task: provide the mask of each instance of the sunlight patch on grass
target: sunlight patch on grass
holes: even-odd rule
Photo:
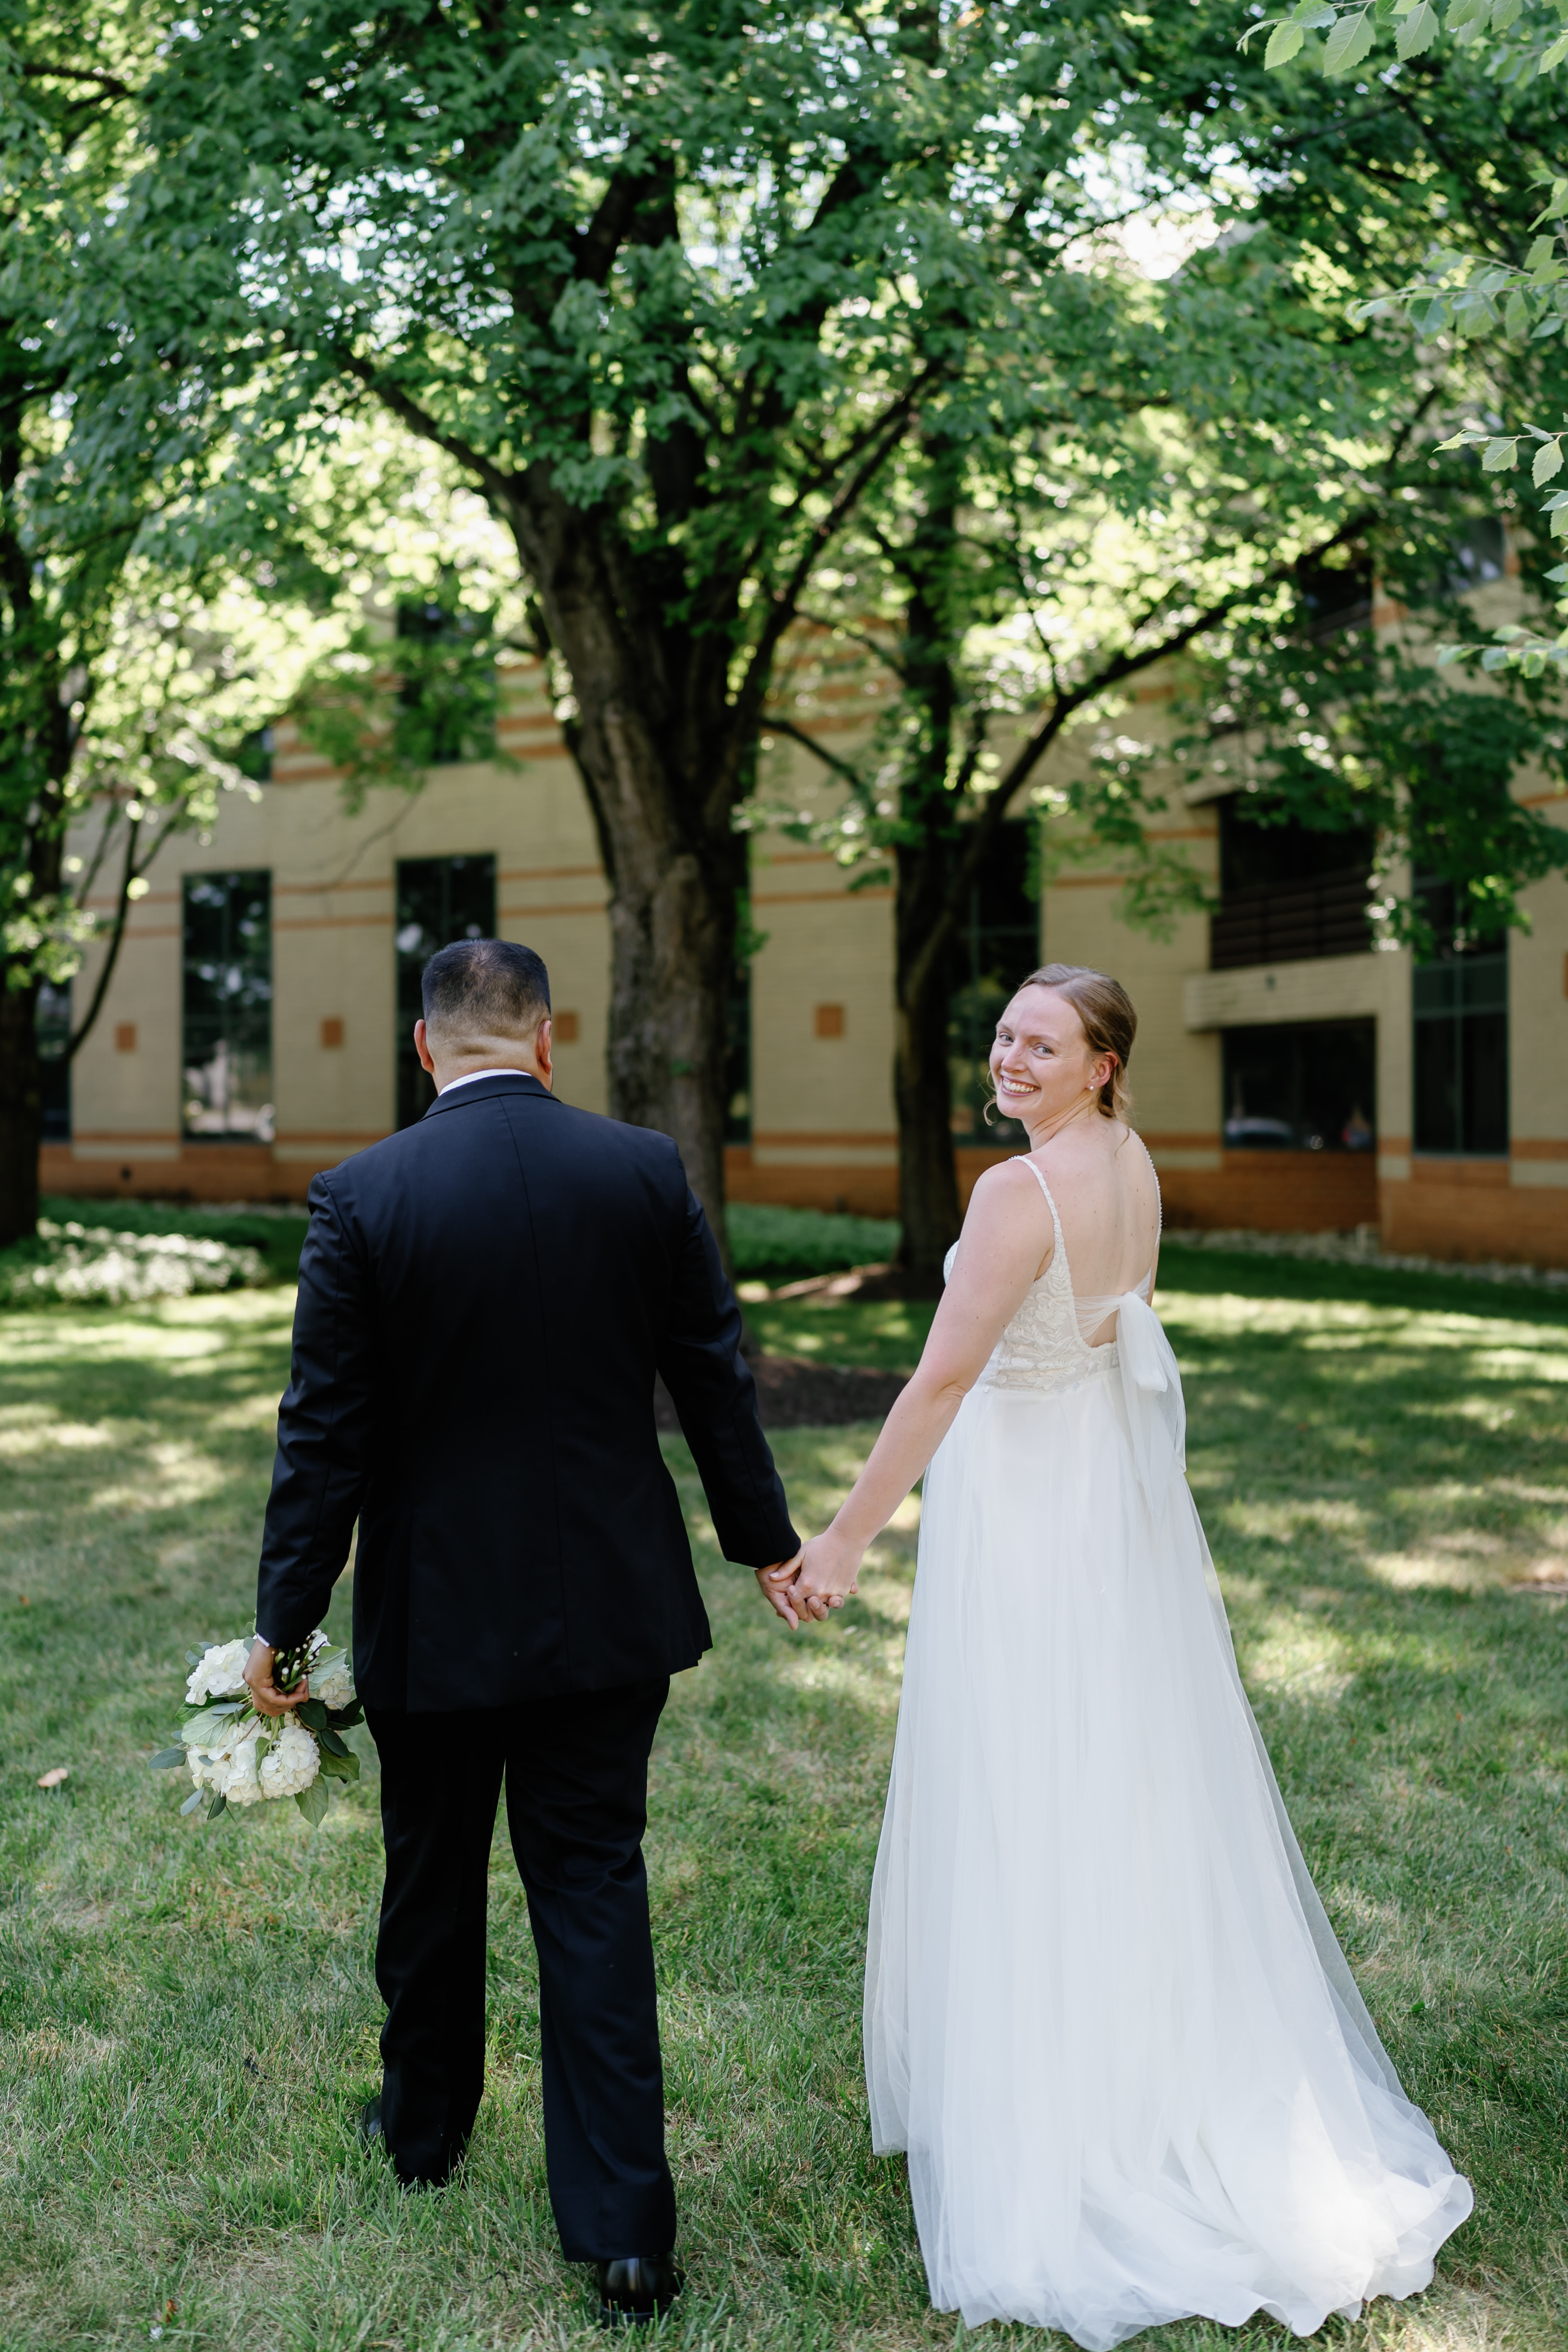
[[[381,1852],[372,1768],[313,1837],[296,1814],[202,1825],[179,1819],[177,1778],[145,1769],[177,1714],[184,1647],[247,1622],[292,1300],[252,1291],[128,1311],[60,1309],[7,1318],[0,1430],[104,1432],[103,1441],[1,1456],[0,1708],[5,1724],[0,1853],[12,1899],[0,1915],[0,2344],[10,2352],[141,2345],[171,2296],[170,2341],[292,2352],[583,2352],[599,2338],[584,2278],[559,2260],[543,2186],[534,1956],[503,1832],[492,1862],[488,2096],[465,2174],[439,2197],[403,2200],[353,2137],[353,2106],[374,2088],[380,2010],[370,1971]],[[1401,2074],[1478,2188],[1479,2213],[1446,2251],[1429,2294],[1323,2331],[1339,2352],[1560,2352],[1568,2334],[1562,2116],[1568,2107],[1568,1693],[1559,1601],[1502,1590],[1515,1565],[1563,1556],[1568,1527],[1568,1324],[1334,1297],[1273,1297],[1262,1261],[1256,1292],[1160,1291],[1188,1390],[1191,1460],[1247,1682],[1307,1855]],[[648,1856],[689,2290],[676,2326],[684,2352],[939,2352],[954,2325],[928,2308],[901,2161],[869,2155],[858,2025],[867,1891],[886,1784],[919,1507],[874,1548],[857,1602],[797,1640],[765,1612],[749,1571],[717,1559],[689,1453],[673,1436],[664,1451],[693,1528],[717,1648],[675,1687],[653,1759]],[[780,1302],[766,1346],[811,1333],[821,1361],[912,1363],[930,1309]],[[803,1534],[825,1524],[876,1436],[867,1426],[780,1433],[773,1444]],[[1288,2352],[1289,2338],[1265,2320],[1231,2332],[1196,2323],[1150,2332],[1147,2352]],[[1059,2341],[994,2327],[997,2352]],[[52,1797],[31,1780],[60,1762],[73,1777]],[[1488,1428],[1467,1408],[1477,1396],[1511,1415]]]

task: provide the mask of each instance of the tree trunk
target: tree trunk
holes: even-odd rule
[[[612,963],[608,1078],[612,1116],[668,1133],[676,1142],[694,1191],[707,1212],[727,1267],[723,1142],[727,1003],[732,983],[740,896],[747,880],[747,841],[731,825],[745,729],[728,700],[724,635],[674,624],[622,558],[613,520],[584,513],[554,497],[542,469],[533,469],[510,517],[552,645],[570,672],[576,710],[564,728],[594,815],[610,891]]]
[[[5,972],[0,970],[0,1248],[33,1234],[38,1219],[38,1164],[43,1119],[42,1077],[36,1027],[38,984],[12,989],[5,986]]]
[[[949,919],[945,908],[946,859],[930,839],[898,851],[895,1090],[899,1123],[901,1237],[899,1263],[916,1295],[939,1295],[945,1253],[958,1235],[962,1221],[953,1151],[949,1044]]]

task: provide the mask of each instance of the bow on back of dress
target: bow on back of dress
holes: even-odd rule
[[[1116,1302],[1118,1356],[1137,1475],[1152,1514],[1161,1516],[1173,1484],[1185,1470],[1185,1411],[1178,1365],[1160,1318],[1140,1291],[1129,1291]]]

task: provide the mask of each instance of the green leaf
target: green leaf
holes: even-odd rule
[[[1541,488],[1562,469],[1563,459],[1561,438],[1544,444],[1537,450],[1532,467],[1532,482],[1535,487]]]
[[[1293,58],[1302,48],[1305,36],[1301,26],[1296,23],[1283,21],[1277,24],[1271,33],[1265,53],[1264,63],[1267,69],[1277,69]]]
[[[1373,25],[1370,10],[1364,9],[1340,16],[1325,45],[1323,71],[1331,77],[1346,76],[1363,59],[1373,46]]]
[[[166,1748],[159,1751],[149,1759],[149,1768],[155,1769],[169,1769],[177,1766],[184,1766],[187,1760],[186,1748],[182,1745]]]
[[[1508,29],[1518,18],[1521,11],[1522,0],[1493,0],[1491,17],[1491,28],[1495,34]]]
[[[328,1721],[328,1710],[323,1703],[313,1697],[303,1702],[296,1711],[300,1721],[314,1731],[320,1732]]]
[[[1542,74],[1553,71],[1568,53],[1568,33],[1563,33],[1557,37],[1542,55],[1539,60],[1537,70]]]
[[[220,1816],[226,1809],[226,1797],[221,1793],[216,1793],[205,1817],[209,1823]]]
[[[323,1748],[321,1754],[321,1772],[329,1777],[356,1781],[360,1776],[361,1763],[357,1754],[350,1750],[340,1756]]]
[[[203,1653],[193,1650],[187,1650],[185,1654],[185,1659],[188,1665],[193,1668],[200,1664]]]
[[[306,1789],[296,1793],[295,1801],[300,1810],[312,1827],[318,1826],[326,1814],[329,1803],[329,1791],[319,1778]]]
[[[332,1727],[341,1730],[356,1727],[363,1721],[363,1707],[357,1700],[348,1707],[329,1712],[329,1720]]]
[[[1556,260],[1557,240],[1552,234],[1538,236],[1532,242],[1526,256],[1525,267],[1531,274],[1546,268]]]
[[[1460,645],[1448,644],[1439,647],[1436,656],[1436,666],[1440,668],[1450,666],[1464,657],[1472,648]]]
[[[1396,55],[1400,59],[1406,59],[1429,48],[1437,37],[1439,25],[1436,12],[1430,0],[1420,0],[1420,4],[1405,19],[1398,32],[1395,44]]]
[[[183,1816],[191,1814],[203,1801],[206,1792],[198,1787],[181,1806],[180,1811]]]
[[[1568,583],[1568,563],[1553,567],[1543,574],[1544,580],[1553,583]]]
[[[318,1733],[319,1744],[323,1752],[338,1757],[345,1757],[354,1753],[334,1730],[330,1727],[322,1727]]]
[[[1505,329],[1510,338],[1522,338],[1530,327],[1530,311],[1528,302],[1523,293],[1516,289],[1509,295],[1505,309]]]
[[[1512,468],[1517,463],[1517,442],[1515,438],[1499,436],[1489,441],[1482,461],[1482,471],[1493,473]]]

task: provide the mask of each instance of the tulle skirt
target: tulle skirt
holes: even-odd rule
[[[1178,1479],[1156,1527],[1133,1474],[1125,1406],[1113,1374],[1055,1396],[982,1385],[972,1391],[928,1473],[901,1708],[871,1906],[864,2025],[873,2141],[879,2152],[904,2149],[932,2304],[974,2326],[999,2317],[1061,2329],[1091,2352],[1187,2315],[1237,2326],[1262,2307],[1302,2336],[1376,2294],[1405,2296],[1429,2284],[1436,2249],[1471,2210],[1471,2191],[1401,2089],[1312,1888],[1238,1678],[1219,1591],[1191,1495]]]

